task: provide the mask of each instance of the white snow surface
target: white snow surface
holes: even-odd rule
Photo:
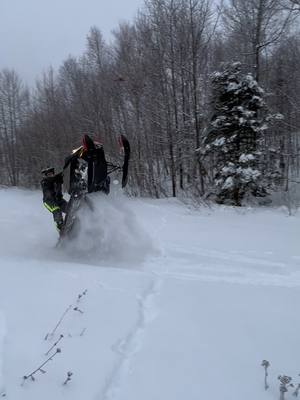
[[[82,214],[82,233],[78,241],[64,249],[56,249],[57,234],[51,216],[42,205],[41,193],[14,189],[1,189],[0,194],[1,217],[0,230],[0,396],[13,400],[179,400],[186,399],[259,400],[279,398],[277,375],[286,374],[298,379],[300,352],[299,346],[300,262],[300,214],[289,217],[284,209],[237,209],[226,207],[192,209],[174,200],[129,199],[117,192],[108,197],[93,195],[92,200],[95,207],[92,215]],[[34,376],[36,381],[22,380],[47,360],[46,353],[63,334],[58,346],[61,351],[39,371]],[[260,364],[263,359],[270,361],[269,390],[264,391],[264,371]],[[64,385],[69,370],[73,373],[70,381]],[[55,328],[62,315],[62,322]],[[290,389],[287,399],[292,398]]]
[[[222,184],[222,189],[229,189],[234,187],[234,181],[233,177],[229,176],[230,177],[227,177],[223,185]]]
[[[212,143],[212,145],[217,147],[219,146],[223,146],[225,143],[225,137],[220,137],[222,138],[215,139]],[[220,118],[219,120],[221,120]]]
[[[252,161],[256,158],[255,157],[254,155],[250,153],[251,154],[244,154],[244,153],[240,156],[239,160],[240,162],[245,163],[250,162],[248,161]]]

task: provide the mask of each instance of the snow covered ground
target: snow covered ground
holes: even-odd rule
[[[295,384],[300,370],[299,330],[300,278],[300,215],[288,217],[283,210],[261,209],[203,208],[194,211],[174,200],[148,200],[128,199],[117,192],[110,197],[94,196],[95,211],[93,215],[85,215],[80,240],[63,250],[55,248],[57,237],[50,214],[42,207],[40,192],[1,189],[0,194],[0,375],[0,394],[11,400],[183,400],[217,399],[228,400],[278,399],[279,395],[277,376],[282,373],[295,377]],[[262,358],[271,361],[268,392],[264,392]],[[43,364],[52,353],[56,355],[43,368],[47,373],[36,372],[35,381],[21,379]],[[61,353],[55,354],[57,346],[48,351],[58,339]],[[64,385],[68,371],[72,371],[71,381]],[[287,398],[293,398],[291,389]],[[54,329],[62,316],[62,322]]]

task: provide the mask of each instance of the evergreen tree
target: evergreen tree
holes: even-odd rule
[[[251,195],[257,197],[263,197],[267,195],[268,181],[264,176],[261,161],[260,143],[267,126],[265,122],[260,118],[259,111],[264,107],[263,95],[264,91],[258,85],[251,74],[242,75],[240,63],[226,64],[223,71],[214,73],[212,77],[212,84],[214,107],[214,112],[209,125],[205,133],[202,150],[205,160],[209,159],[209,163],[212,173],[214,192],[218,203],[240,206],[245,196]]]

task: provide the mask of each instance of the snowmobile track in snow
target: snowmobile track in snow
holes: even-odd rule
[[[105,400],[111,400],[116,398],[124,380],[129,373],[133,366],[133,361],[134,357],[141,349],[143,345],[143,337],[148,325],[155,319],[158,312],[154,303],[154,298],[159,295],[162,284],[162,278],[158,275],[154,273],[154,277],[148,287],[142,295],[136,296],[138,307],[138,316],[135,324],[127,336],[117,341],[112,347],[112,351],[116,353],[117,359],[111,372],[108,376],[104,387],[101,394],[94,399]]]

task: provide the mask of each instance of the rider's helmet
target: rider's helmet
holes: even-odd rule
[[[41,171],[41,174],[46,177],[49,176],[53,176],[55,174],[55,170],[54,167],[47,167]]]

